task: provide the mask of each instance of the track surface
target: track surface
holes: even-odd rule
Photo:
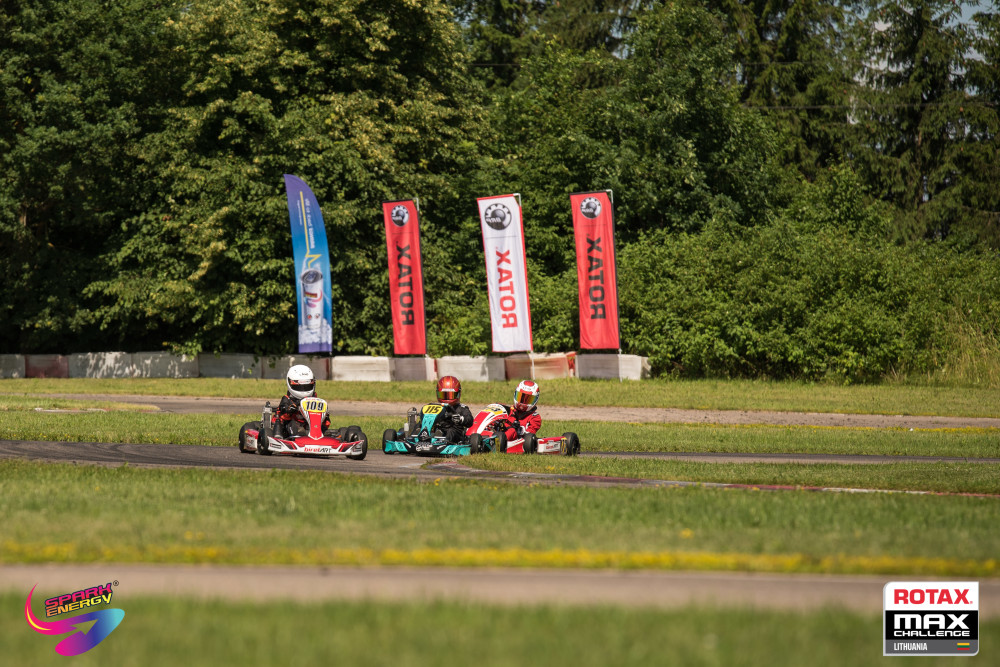
[[[619,407],[603,410],[583,407],[545,406],[543,410],[546,419],[572,421],[605,421],[661,423],[757,424],[884,428],[912,428],[916,429],[972,427],[1000,428],[1000,419],[935,416],[878,415],[831,413],[809,413],[658,408],[631,408]],[[264,402],[260,399],[244,399],[96,394],[27,394],[28,396],[135,403],[153,406],[164,412],[181,413],[202,413],[259,415]],[[340,416],[390,416],[402,419],[413,403],[353,401],[329,401],[331,413]]]
[[[52,594],[99,582],[119,581],[115,599],[127,610],[128,598],[118,596],[163,595],[259,601],[289,599],[306,602],[333,599],[373,599],[386,601],[448,599],[496,604],[564,604],[670,608],[685,605],[731,605],[758,608],[803,610],[830,605],[876,616],[882,611],[882,588],[893,577],[625,571],[602,571],[418,568],[175,566],[121,564],[90,565],[0,565],[0,589],[25,593],[40,581]],[[1000,616],[1000,581],[994,580],[980,581],[980,617],[988,619]]]

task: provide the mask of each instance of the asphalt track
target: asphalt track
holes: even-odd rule
[[[416,568],[203,566],[123,564],[49,565],[26,564],[0,566],[0,589],[25,594],[39,581],[53,594],[100,582],[118,581],[114,599],[127,610],[129,596],[166,595],[205,599],[263,601],[288,599],[303,602],[370,599],[388,601],[441,599],[507,605],[555,604],[560,605],[610,605],[657,608],[674,608],[687,605],[710,606],[733,606],[762,609],[805,610],[822,607],[836,607],[876,617],[881,613],[883,587],[891,580],[924,581],[924,577],[752,574],[724,572],[654,572],[650,571]],[[980,580],[980,618],[989,620],[1000,616],[1000,580]]]
[[[888,415],[722,410],[705,410],[662,408],[637,408],[619,407],[597,410],[593,408],[564,406],[544,406],[545,419],[568,421],[591,421],[665,423],[748,424],[764,424],[790,426],[817,426],[871,428],[907,428],[922,429],[974,427],[985,428],[1000,428],[1000,419],[913,415]],[[259,415],[264,402],[260,399],[96,394],[26,394],[26,396],[134,403],[152,406],[162,412],[192,414],[234,414]],[[413,403],[359,401],[329,401],[330,412],[336,416],[390,416],[402,419]]]

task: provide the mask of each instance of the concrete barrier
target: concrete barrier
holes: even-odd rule
[[[100,352],[98,353],[77,353],[68,355],[68,373],[70,378],[132,378],[135,373],[131,354],[123,352]]]
[[[0,378],[26,378],[25,361],[25,356],[16,354],[4,354],[0,356]]]
[[[428,357],[396,357],[391,359],[392,379],[396,381],[433,381],[437,379],[435,368],[435,359]]]
[[[336,381],[383,381],[388,382],[392,380],[391,364],[389,357],[347,356],[341,356],[330,359],[330,379]]]
[[[56,354],[40,354],[36,355],[25,355],[25,377],[32,378],[69,378],[69,372],[68,357]]]
[[[577,377],[584,379],[617,379],[638,380],[650,377],[650,365],[647,358],[636,355],[602,354],[587,354],[581,353],[576,356],[576,363]]]
[[[265,379],[286,379],[288,369],[295,365],[306,365],[312,370],[317,381],[326,381],[330,379],[330,359],[326,357],[317,357],[305,355],[289,355],[281,357],[269,357],[261,360],[261,376]]]
[[[261,378],[261,362],[252,355],[246,354],[199,354],[198,359],[200,377],[243,378]]]
[[[475,356],[446,356],[437,359],[437,374],[438,378],[448,375],[456,376],[460,381],[502,381],[506,379],[504,359],[499,357]]]
[[[575,353],[558,353],[542,354],[528,353],[509,356],[504,359],[506,376],[507,380],[534,379],[550,379],[565,378],[573,376],[575,371]]]
[[[132,354],[133,377],[148,378],[195,378],[199,376],[199,365],[197,356],[180,355],[164,352],[137,352]]]

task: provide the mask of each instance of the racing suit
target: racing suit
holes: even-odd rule
[[[275,421],[275,437],[281,438],[300,435],[308,431],[308,424],[301,414],[300,408],[301,400],[286,394],[282,398],[277,409]],[[323,432],[327,430],[330,424],[330,417],[328,412],[324,417]]]
[[[527,433],[537,434],[541,426],[542,421],[540,415],[537,411],[537,406],[532,407],[526,411],[519,411],[513,406],[503,405],[507,410],[508,427],[505,432],[506,437],[508,441],[515,440]]]
[[[471,411],[467,405],[460,403],[456,405],[442,404],[443,409],[435,423],[435,430],[440,430],[449,442],[463,442],[467,429],[472,426],[474,420]]]

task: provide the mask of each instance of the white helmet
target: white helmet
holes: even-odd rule
[[[530,380],[526,380],[521,382],[515,390],[514,399],[514,407],[519,411],[526,411],[532,409],[536,405],[540,392],[539,386],[534,382]]]
[[[288,389],[289,395],[300,400],[315,395],[315,380],[313,372],[308,366],[302,365],[297,365],[290,368],[286,376],[286,384]]]

